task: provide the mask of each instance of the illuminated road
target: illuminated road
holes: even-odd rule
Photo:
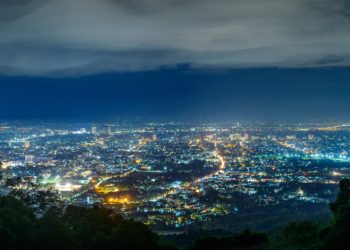
[[[122,174],[112,175],[111,175],[107,177],[102,178],[98,183],[96,183],[94,187],[97,188],[104,182],[113,178],[118,177],[126,177],[132,173],[136,171],[135,170],[131,170]]]
[[[193,185],[201,182],[211,178],[222,173],[226,167],[226,162],[224,158],[221,154],[220,151],[217,146],[217,142],[213,142],[215,146],[215,150],[214,153],[215,157],[219,160],[220,164],[219,165],[218,170],[203,177],[198,178],[194,180],[191,182],[187,182],[183,184],[178,187],[174,188],[172,188],[161,194],[151,198],[148,200],[155,201],[165,198],[168,195],[177,193],[179,190],[193,186]]]
[[[129,175],[135,171],[136,170],[131,170],[122,174],[108,176],[100,179],[93,187],[95,189],[96,189],[103,183],[113,178],[118,177],[125,177]],[[83,191],[80,192],[72,196],[69,200],[72,201],[74,199],[75,199],[81,195],[82,195],[87,192],[91,189],[91,186],[86,186]]]
[[[199,178],[195,180],[187,186],[189,186],[193,184],[201,182],[210,178],[221,173],[225,168],[226,166],[226,161],[225,161],[223,156],[221,155],[219,150],[216,147],[215,154],[216,158],[218,158],[220,162],[219,169],[213,173],[210,174],[206,176]]]

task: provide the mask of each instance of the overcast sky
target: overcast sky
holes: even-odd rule
[[[297,68],[335,66],[348,66],[350,62],[350,0],[344,0],[58,0],[0,0],[0,74],[4,75],[45,76],[49,75],[70,76],[91,75],[104,72],[143,71],[185,64],[193,68],[218,68],[222,69],[268,67]]]
[[[153,116],[217,117],[221,119],[296,118],[349,119],[350,95],[350,0],[0,0],[0,120],[6,118],[91,118]]]

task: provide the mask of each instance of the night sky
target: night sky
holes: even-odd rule
[[[349,111],[350,103],[350,85],[347,81],[350,77],[350,70],[346,68],[320,69],[247,69],[224,71],[193,70],[186,67],[180,67],[175,69],[133,73],[105,74],[92,76],[56,78],[5,76],[0,78],[1,83],[0,102],[0,114],[1,118],[24,119],[81,119],[86,120],[142,117],[147,118],[175,118],[180,117],[196,119],[200,118],[238,120],[243,119],[303,119],[350,119]]]
[[[69,119],[86,120],[142,117],[151,118],[170,118],[183,117],[194,119],[200,118],[237,120],[244,119],[350,119],[350,68],[350,0],[214,0],[0,0],[0,119]]]

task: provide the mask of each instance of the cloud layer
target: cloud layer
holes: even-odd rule
[[[187,64],[194,68],[237,68],[260,67],[301,67],[350,66],[350,0],[175,0],[0,0],[0,74],[29,75],[82,75],[118,71],[139,71],[156,69],[160,67],[171,67],[181,64]]]

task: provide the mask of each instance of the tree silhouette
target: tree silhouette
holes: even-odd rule
[[[269,242],[267,235],[262,233],[251,232],[247,230],[229,237],[220,238],[211,237],[207,237],[197,240],[192,247],[191,250],[233,250],[254,249],[256,250],[261,249],[267,249]]]
[[[0,197],[0,229],[1,249],[7,250],[20,249],[51,249],[58,250],[62,249],[75,250],[115,249],[126,250],[175,250],[173,246],[162,244],[159,236],[142,223],[125,219],[111,210],[98,206],[91,208],[71,206],[50,206],[40,216],[25,202],[13,196]],[[335,202],[330,205],[334,217],[327,226],[322,229],[310,221],[289,223],[283,232],[283,242],[279,242],[276,249],[350,249],[350,180],[346,179],[339,182],[340,191]],[[196,240],[190,250],[236,250],[251,249],[255,250],[262,249],[274,249],[266,234],[246,231],[227,237],[207,237]]]
[[[140,249],[149,250],[159,250],[174,249],[173,247],[161,244],[159,236],[151,231],[148,227],[141,223],[131,220],[127,220],[118,215],[114,211],[101,207],[87,208],[70,206],[64,209],[56,207],[50,209],[40,218],[36,218],[33,210],[24,203],[13,197],[0,197],[0,227],[1,249],[56,249],[99,250],[107,249],[136,250]]]
[[[35,234],[34,232],[36,219],[33,211],[29,208],[22,202],[18,200],[11,197],[0,197],[0,229],[1,249],[24,249],[29,248],[33,245],[33,241]]]
[[[333,219],[328,227],[324,229],[322,233],[325,238],[325,242],[324,247],[326,249],[350,249],[350,236],[349,238],[350,232],[350,179],[342,179],[339,185],[340,191],[335,202],[330,204],[330,208],[333,213]]]
[[[307,221],[303,221],[298,223],[294,222],[288,224],[284,230],[283,235],[284,233],[284,244],[285,248],[290,249],[306,250],[318,249],[320,246],[319,227],[315,224],[311,222]]]
[[[3,172],[2,168],[3,164],[2,162],[2,158],[0,156],[0,181],[2,181],[3,177]]]

